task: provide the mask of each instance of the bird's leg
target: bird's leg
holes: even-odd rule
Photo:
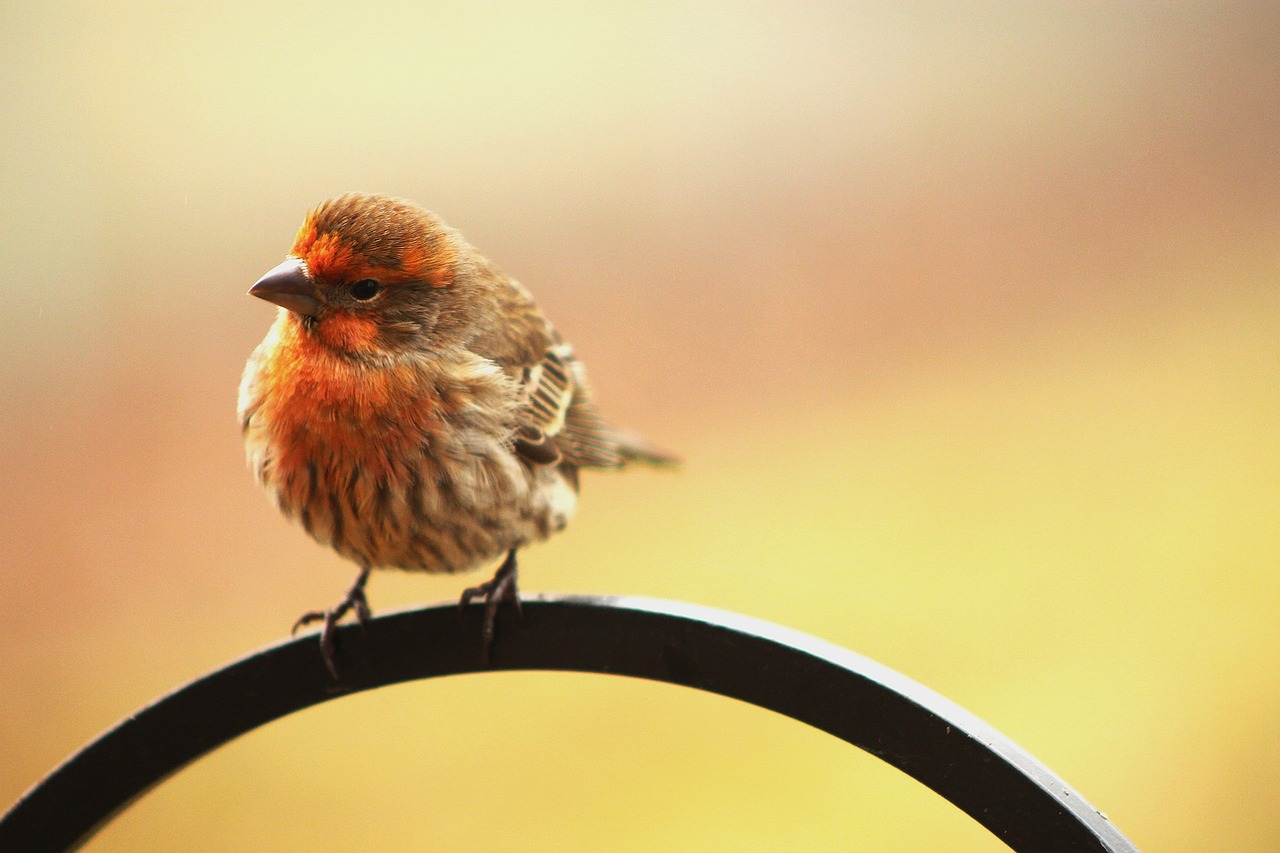
[[[523,611],[517,588],[518,571],[516,557],[516,549],[511,549],[490,581],[466,589],[462,592],[459,602],[459,613],[477,596],[483,596],[485,605],[482,633],[482,660],[486,666],[490,661],[490,654],[495,632],[497,610],[504,599],[512,602],[515,606],[518,616],[523,620]]]
[[[337,624],[349,612],[354,612],[357,622],[362,626],[372,616],[366,597],[365,588],[370,572],[369,567],[364,567],[342,600],[332,608],[322,611],[311,611],[303,614],[295,623],[291,632],[295,634],[300,628],[317,621],[323,621],[323,626],[320,636],[320,643],[322,655],[327,668],[335,680],[339,678],[335,662],[336,643],[335,632]]]

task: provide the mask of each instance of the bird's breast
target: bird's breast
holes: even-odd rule
[[[241,410],[250,465],[282,511],[300,522],[315,539],[366,565],[392,565],[436,571],[460,571],[527,541],[543,538],[563,526],[573,511],[573,490],[556,470],[531,470],[510,450],[511,384],[489,361],[458,362],[445,369],[437,362],[369,365],[354,363],[310,341],[273,331],[252,358],[241,391]]]
[[[242,390],[241,406],[247,441],[263,445],[260,463],[268,468],[258,472],[263,481],[296,482],[304,472],[310,479],[317,466],[326,480],[341,476],[339,469],[357,469],[377,480],[391,478],[407,459],[417,457],[443,431],[447,414],[442,410],[441,401],[410,360],[371,365],[337,354],[304,331],[274,328],[253,359]]]

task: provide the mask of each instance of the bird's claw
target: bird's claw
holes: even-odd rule
[[[335,680],[340,679],[336,664],[336,629],[339,622],[350,612],[354,613],[357,623],[362,627],[371,616],[371,611],[367,601],[365,586],[369,573],[369,569],[363,569],[355,582],[342,600],[331,609],[320,611],[310,611],[299,617],[292,627],[291,634],[296,634],[299,629],[315,622],[324,622],[320,634],[320,644],[322,657],[327,669]]]
[[[300,616],[291,628],[291,636],[296,635],[300,629],[312,623],[326,619],[328,615],[331,611],[310,611]]]
[[[523,621],[523,610],[517,587],[518,573],[515,550],[513,549],[489,581],[463,590],[459,600],[459,613],[460,617],[473,598],[482,597],[484,602],[484,618],[482,630],[481,659],[486,666],[490,663],[492,646],[496,630],[496,619],[499,606],[505,600],[510,601],[514,604],[518,617]]]

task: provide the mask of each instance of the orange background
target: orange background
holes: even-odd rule
[[[1277,226],[1280,222],[1280,16],[1272,3],[970,5],[698,2],[633,4],[63,3],[0,10],[0,256],[5,274],[0,293],[0,473],[8,494],[0,528],[0,800],[6,804],[86,740],[169,689],[282,636],[297,613],[337,599],[354,570],[278,518],[245,472],[233,405],[242,362],[270,324],[272,309],[243,292],[284,254],[308,206],[346,190],[388,191],[432,206],[532,290],[587,363],[605,413],[685,455],[683,471],[587,476],[580,516],[564,535],[523,555],[525,590],[637,594],[702,603],[787,624],[869,655],[949,696],[1007,734],[1085,794],[1145,851],[1280,849],[1280,684]],[[1001,850],[994,836],[904,775],[816,730],[730,700],[635,681],[563,674],[502,674],[430,681],[337,701],[260,729],[181,772],[113,822],[88,849]],[[449,599],[477,579],[382,574],[370,584],[375,610]]]

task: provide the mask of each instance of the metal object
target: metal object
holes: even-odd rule
[[[409,680],[482,671],[553,670],[617,674],[687,686],[739,699],[793,717],[867,750],[917,779],[958,806],[1017,851],[1136,851],[1135,847],[1098,811],[1048,769],[988,725],[940,695],[871,660],[801,633],[744,616],[696,606],[648,599],[544,595],[523,597],[523,624],[505,607],[490,666],[481,666],[479,607],[468,608],[461,620],[454,604],[383,614],[363,627],[347,625],[338,632],[338,682],[327,671],[312,634],[264,649],[193,682],[134,714],[73,756],[32,789],[0,821],[0,850],[59,850],[79,844],[125,806],[189,762],[259,725],[331,698]]]

